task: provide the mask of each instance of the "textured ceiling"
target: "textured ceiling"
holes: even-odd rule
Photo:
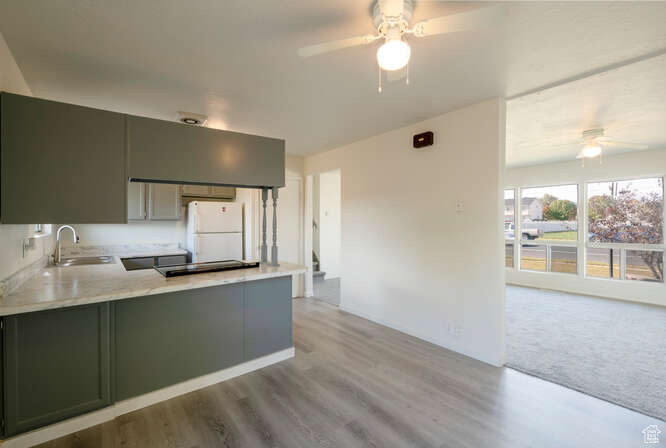
[[[376,45],[354,48],[303,60],[295,52],[301,46],[372,32],[368,2],[356,0],[199,0],[193,1],[171,0],[25,0],[0,2],[0,28],[35,96],[166,119],[175,119],[178,109],[210,115],[210,126],[285,138],[289,153],[306,154],[322,151],[431,117],[493,96],[513,96],[571,77],[666,48],[666,2],[506,3],[509,15],[493,29],[412,40],[411,84],[387,83],[382,94],[377,94]],[[414,14],[415,21],[483,6],[472,2],[455,3],[419,1]]]
[[[582,146],[578,142],[584,129],[604,128],[605,135],[616,141],[649,145],[650,149],[666,149],[666,55],[662,55],[521,97],[507,102],[507,165],[511,167],[530,165],[575,159]],[[626,149],[609,147],[604,150],[604,156],[630,151]]]

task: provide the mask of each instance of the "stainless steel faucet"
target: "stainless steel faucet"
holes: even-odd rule
[[[79,239],[74,228],[69,225],[63,225],[59,227],[56,233],[56,240],[55,251],[53,256],[55,265],[60,264],[61,260],[60,235],[63,229],[70,229],[73,234],[73,241],[75,244],[78,243]]]

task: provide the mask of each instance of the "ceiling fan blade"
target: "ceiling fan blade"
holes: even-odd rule
[[[298,54],[302,57],[309,57],[337,50],[370,43],[374,41],[377,37],[373,35],[363,35],[365,36],[360,36],[328,42],[310,46],[301,48],[298,50]]]
[[[612,141],[601,141],[598,143],[602,146],[615,147],[629,149],[641,150],[648,149],[648,145],[622,142]]]
[[[389,17],[398,17],[403,13],[403,9],[404,5],[403,0],[379,0],[380,4],[380,8],[383,15]]]
[[[450,33],[469,30],[486,28],[495,26],[504,15],[505,11],[504,7],[500,6],[491,6],[477,9],[457,14],[430,19],[415,24],[414,29],[414,34],[420,37],[446,33]]]

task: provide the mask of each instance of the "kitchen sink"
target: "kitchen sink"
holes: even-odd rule
[[[66,258],[62,258],[60,263],[55,266],[61,267],[74,266],[88,265],[103,264],[111,264],[115,262],[115,258],[112,256],[99,256],[97,257],[88,257]]]

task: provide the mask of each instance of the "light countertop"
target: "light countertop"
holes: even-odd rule
[[[48,266],[29,279],[16,290],[10,294],[0,298],[0,316],[123,299],[169,292],[299,274],[305,273],[305,266],[283,263],[278,267],[261,265],[260,267],[181,276],[167,279],[153,269],[126,271],[119,257],[115,255],[115,263],[95,265],[60,267]]]

